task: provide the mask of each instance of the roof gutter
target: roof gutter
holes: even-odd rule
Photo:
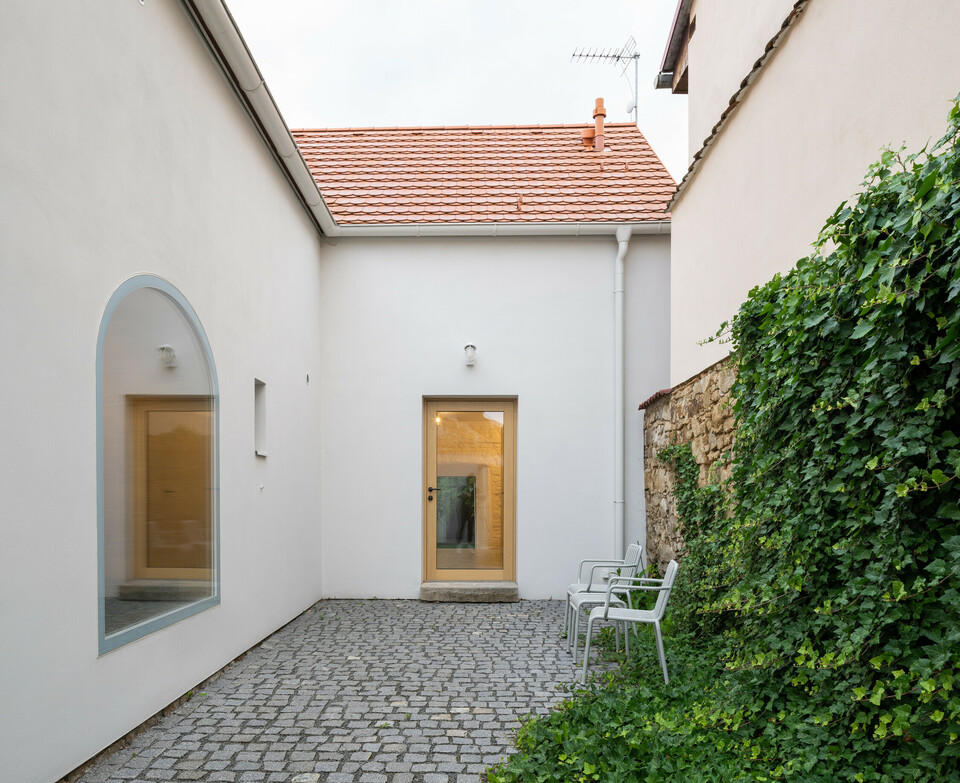
[[[629,223],[531,223],[395,224],[342,226],[334,219],[233,18],[222,0],[180,0],[194,21],[219,65],[316,226],[327,238],[354,237],[506,236],[590,236],[615,235],[618,227],[629,224],[634,234],[670,234],[670,220]]]
[[[486,223],[412,224],[381,224],[348,226],[336,225],[329,235],[335,237],[420,237],[443,236],[459,237],[568,236],[615,236],[618,230],[626,227],[630,229],[633,235],[669,235],[671,230],[671,222],[666,220],[626,223]]]

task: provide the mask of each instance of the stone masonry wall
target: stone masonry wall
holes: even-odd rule
[[[659,449],[673,443],[689,442],[694,456],[700,467],[700,481],[705,484],[719,458],[733,447],[734,424],[730,393],[735,376],[728,357],[713,365],[666,393],[657,395],[645,404],[644,447],[645,492],[647,515],[647,550],[649,562],[663,566],[683,550],[683,531],[677,520],[673,495],[673,473],[671,467],[658,460]],[[722,479],[728,477],[729,467],[723,466],[716,477]]]

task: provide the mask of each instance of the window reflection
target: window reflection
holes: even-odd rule
[[[103,521],[103,619],[106,638],[215,595],[216,451],[214,378],[204,348],[190,319],[172,298],[153,286],[132,289],[114,308],[103,338],[101,362]]]
[[[438,412],[437,419],[437,539],[436,568],[441,569],[503,569],[503,411]]]

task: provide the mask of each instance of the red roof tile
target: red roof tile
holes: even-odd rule
[[[670,395],[674,389],[668,388],[657,391],[642,403],[640,405],[638,409],[641,410],[645,410],[659,400]]]
[[[675,190],[674,181],[639,130],[631,123],[607,123],[604,152],[583,147],[580,130],[594,125],[482,126],[399,128],[297,129],[291,131],[336,221],[343,225],[524,222],[638,222],[670,219],[664,208]]]

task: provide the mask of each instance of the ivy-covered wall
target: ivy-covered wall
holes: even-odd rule
[[[649,561],[664,566],[683,549],[682,527],[678,524],[674,495],[674,472],[669,464],[658,458],[661,449],[675,443],[689,443],[700,470],[700,479],[702,484],[713,478],[723,479],[729,477],[729,465],[721,458],[731,450],[734,433],[734,421],[730,393],[735,377],[730,360],[725,359],[710,366],[697,375],[666,393],[660,393],[644,404],[644,463],[647,518],[647,550]]]
[[[611,683],[564,704],[560,712],[524,726],[517,739],[521,754],[489,776],[491,783],[630,781],[845,783],[960,783],[960,105],[954,104],[946,137],[913,156],[886,150],[858,194],[829,217],[811,256],[752,292],[728,327],[737,375],[733,388],[736,440],[730,480],[702,485],[688,443],[660,449],[677,475],[677,503],[687,542],[664,625],[671,681],[662,681],[651,644],[631,646],[632,658]]]

